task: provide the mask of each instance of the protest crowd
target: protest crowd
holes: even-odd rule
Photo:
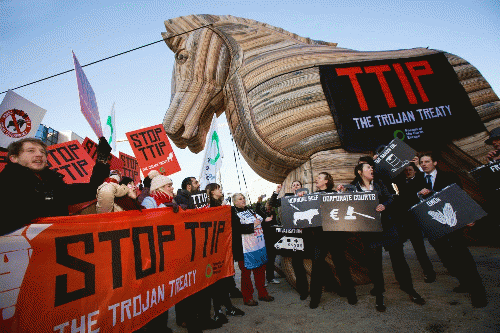
[[[243,298],[244,306],[258,306],[259,302],[280,302],[267,292],[268,283],[281,283],[275,278],[276,238],[273,227],[283,223],[277,213],[281,203],[278,193],[283,192],[281,184],[264,204],[262,195],[254,206],[248,204],[244,195],[239,192],[225,199],[220,184],[210,183],[203,190],[195,177],[186,177],[181,184],[173,184],[172,179],[155,170],[150,172],[138,187],[130,177],[122,176],[118,170],[111,170],[108,162],[111,150],[105,139],[99,139],[96,162],[89,183],[65,184],[60,173],[50,170],[47,165],[47,146],[38,139],[28,138],[11,143],[8,148],[8,163],[0,175],[0,180],[5,190],[0,192],[0,210],[15,212],[16,218],[0,225],[2,236],[31,223],[36,218],[68,215],[68,205],[96,199],[97,214],[134,210],[152,210],[168,206],[174,213],[187,210],[216,207],[231,204],[232,256],[241,272],[241,285],[237,287],[233,276],[223,278],[206,288],[175,304],[176,323],[191,332],[217,328],[246,313],[232,304],[231,298]],[[310,309],[317,308],[320,303],[323,287],[336,281],[324,259],[330,253],[339,282],[335,290],[353,306],[358,302],[355,286],[346,256],[347,239],[358,236],[364,246],[365,262],[373,288],[370,293],[375,299],[375,311],[386,312],[384,300],[385,285],[382,268],[382,253],[384,248],[389,254],[394,274],[401,290],[408,295],[410,302],[423,306],[427,303],[414,287],[412,274],[405,258],[402,245],[409,239],[424,273],[423,280],[427,283],[435,283],[437,274],[426,252],[423,232],[408,210],[426,198],[452,184],[461,186],[460,179],[453,173],[440,170],[437,156],[431,152],[423,152],[418,154],[399,176],[390,180],[377,173],[376,164],[371,156],[362,156],[353,171],[354,179],[351,184],[334,184],[332,175],[323,171],[316,176],[314,194],[375,192],[379,200],[375,210],[381,214],[382,232],[367,232],[327,231],[319,227],[302,228],[302,232],[313,240],[309,243],[312,262],[311,281],[309,286],[303,261],[307,257],[298,250],[291,258],[296,281],[296,288],[301,301],[310,298]],[[488,304],[487,294],[473,258],[460,231],[430,241],[444,266],[459,281],[453,292],[470,294],[472,306],[481,308]],[[148,322],[140,331],[172,331],[166,325],[168,315],[167,311]],[[495,128],[486,143],[495,147],[486,157],[492,162],[500,159],[500,128]],[[306,195],[301,182],[296,180],[283,197]],[[250,250],[246,244],[255,243],[262,244],[256,249]],[[192,199],[202,193],[206,200]],[[254,283],[259,299],[254,299]],[[174,187],[180,185],[176,193]]]

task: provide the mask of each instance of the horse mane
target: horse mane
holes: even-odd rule
[[[336,47],[338,43],[332,43],[303,37],[280,28],[264,23],[249,19],[228,15],[221,15],[199,14],[178,17],[164,21],[167,32],[162,34],[164,40],[170,39],[175,36],[182,38],[182,34],[207,26],[211,26],[216,29],[230,26],[236,29],[234,33],[238,34],[238,27],[259,28],[263,28],[274,33],[279,34],[287,39],[296,41],[300,43],[312,45],[323,45]],[[174,43],[178,44],[179,42]]]

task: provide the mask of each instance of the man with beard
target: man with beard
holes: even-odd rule
[[[0,235],[4,235],[20,228],[30,223],[34,219],[41,217],[60,216],[68,216],[68,205],[89,201],[95,199],[97,189],[109,175],[109,166],[107,162],[111,148],[104,138],[99,138],[98,157],[89,183],[66,184],[63,180],[64,176],[57,172],[49,169],[47,159],[47,146],[43,141],[33,138],[26,138],[11,143],[8,147],[7,164],[0,174],[0,183],[3,189],[0,193],[0,209],[5,217],[0,225]]]
[[[211,329],[220,328],[223,324],[215,322],[210,316],[211,299],[206,289],[204,289],[188,297],[175,305],[176,315],[176,321],[177,325],[187,327],[189,333],[199,332],[204,329]],[[200,185],[195,177],[187,177],[182,181],[180,190],[178,190],[177,195],[173,200],[183,209],[194,209],[203,207],[203,205],[193,199],[192,196],[196,196],[199,191]]]

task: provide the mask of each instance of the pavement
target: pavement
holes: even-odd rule
[[[385,298],[386,312],[380,313],[375,310],[375,298],[369,294],[373,284],[357,285],[358,305],[349,305],[346,299],[331,292],[324,292],[318,308],[309,309],[310,298],[301,302],[298,294],[293,287],[288,284],[284,277],[279,278],[281,284],[269,284],[267,288],[270,294],[276,298],[273,302],[259,302],[258,306],[251,307],[243,305],[242,299],[232,299],[234,305],[246,312],[244,317],[229,317],[229,322],[221,328],[207,331],[212,333],[233,332],[373,332],[381,333],[388,332],[500,332],[500,248],[474,246],[468,247],[473,255],[487,291],[489,303],[485,308],[473,308],[468,294],[453,293],[452,289],[458,285],[457,280],[449,275],[430,244],[426,242],[427,251],[437,273],[437,280],[429,285],[423,281],[423,274],[412,247],[408,241],[405,245],[405,254],[411,269],[415,288],[428,303],[422,306],[412,303],[406,294],[401,291],[394,277],[388,253],[384,251],[384,273],[386,289]],[[188,332],[184,329],[175,325],[175,311],[171,308],[168,325],[174,332]],[[240,285],[239,269],[235,266],[237,287]]]

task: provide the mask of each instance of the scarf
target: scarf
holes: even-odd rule
[[[108,183],[112,183],[119,184],[119,183],[116,179],[109,177],[107,178],[106,178],[104,182]]]
[[[173,201],[173,197],[170,196],[166,193],[162,191],[155,191],[151,196],[155,199],[157,206],[161,205],[162,204],[170,203]]]

